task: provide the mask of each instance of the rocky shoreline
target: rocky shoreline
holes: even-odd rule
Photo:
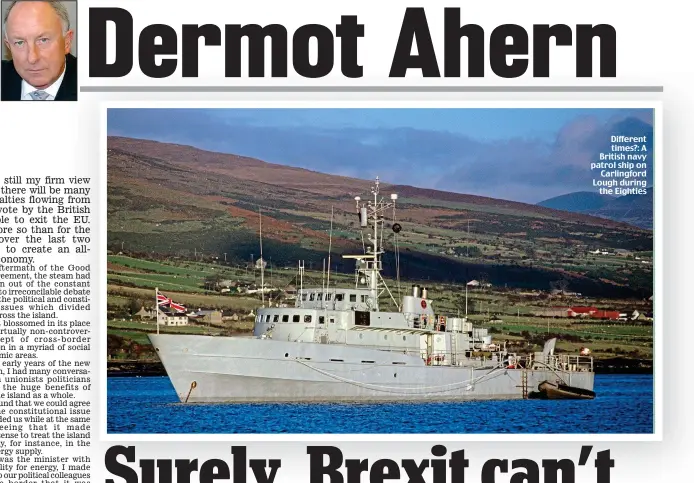
[[[635,359],[616,357],[615,358],[603,359],[598,359],[594,360],[594,370],[596,374],[653,374],[653,360],[647,359]]]

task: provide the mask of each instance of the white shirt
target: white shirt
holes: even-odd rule
[[[64,67],[63,72],[59,78],[51,85],[44,89],[37,89],[29,84],[24,80],[22,80],[21,95],[21,101],[30,101],[35,100],[29,95],[33,92],[37,90],[42,90],[50,95],[44,100],[51,101],[55,100],[55,98],[62,83],[66,69]]]

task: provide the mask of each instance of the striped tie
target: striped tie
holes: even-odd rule
[[[47,100],[46,99],[51,95],[46,92],[41,90],[37,90],[30,93],[30,97],[34,100],[41,101]]]

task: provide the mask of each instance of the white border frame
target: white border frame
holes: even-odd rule
[[[107,114],[108,108],[176,108],[209,109],[317,108],[322,109],[389,108],[393,109],[404,108],[452,109],[475,108],[501,109],[506,108],[596,108],[654,109],[654,222],[653,234],[654,306],[655,327],[653,352],[654,368],[654,432],[645,434],[606,434],[602,433],[568,434],[395,434],[248,434],[244,433],[216,434],[108,434],[107,429],[107,340],[105,326],[100,326],[99,356],[100,402],[101,420],[99,425],[100,441],[105,442],[154,441],[159,442],[343,442],[362,441],[425,442],[462,442],[477,441],[512,442],[521,441],[546,442],[663,441],[663,435],[663,301],[663,221],[663,122],[662,101],[548,101],[544,100],[522,101],[503,100],[499,101],[402,101],[398,100],[376,101],[329,101],[321,100],[301,101],[256,100],[252,101],[149,101],[101,102],[101,130],[99,166],[101,219],[98,261],[98,280],[104,285],[98,285],[97,305],[100,313],[106,308],[107,270]]]

